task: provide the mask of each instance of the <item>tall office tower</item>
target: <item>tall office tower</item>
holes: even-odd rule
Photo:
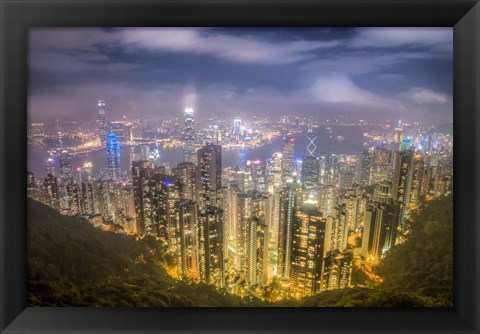
[[[431,181],[432,171],[431,166],[427,163],[425,163],[424,166],[423,178],[422,181],[420,193],[423,195],[429,194],[431,187]]]
[[[291,261],[290,278],[293,290],[297,296],[310,296],[320,291],[320,285],[325,238],[325,232],[326,226],[325,221],[317,207],[316,200],[310,199],[303,203],[302,207],[296,212],[293,224],[293,232],[292,236],[293,240],[291,247]]]
[[[279,216],[278,239],[278,254],[277,275],[287,279],[290,277],[291,261],[291,255],[293,226],[293,222],[297,208],[298,193],[300,190],[300,185],[292,180],[286,183],[286,186],[281,189],[279,195]]]
[[[318,192],[317,199],[319,204],[319,208],[321,212],[324,217],[331,215],[336,205],[337,191],[337,187],[334,185],[330,185],[324,184],[326,185],[320,185],[320,188]]]
[[[368,186],[370,183],[370,177],[372,165],[372,154],[369,149],[364,149],[362,153],[361,160],[360,180],[360,185],[364,186]]]
[[[355,173],[351,170],[343,170],[339,172],[339,176],[338,185],[340,189],[347,189],[352,187],[355,182]]]
[[[93,176],[93,166],[92,162],[88,161],[84,162],[84,163],[82,168],[86,176],[87,181],[88,180],[91,180]]]
[[[198,229],[199,275],[201,281],[219,287],[224,287],[224,258],[225,240],[223,231],[224,219],[224,214],[222,209],[211,206],[207,206],[200,212],[199,219]]]
[[[199,185],[199,200],[200,208],[204,208],[208,206],[216,206],[218,201],[218,193],[222,186],[222,151],[220,145],[208,144],[198,150]]]
[[[52,174],[50,175],[56,176],[55,160],[55,156],[51,156],[47,159],[46,164],[46,168],[47,174]]]
[[[140,161],[132,161],[132,181],[135,207],[136,221],[136,232],[140,235],[146,235],[146,234],[158,236],[159,232],[156,225],[157,219],[157,212],[155,209],[155,198],[156,182],[151,178],[153,175],[153,169],[148,161],[144,160]]]
[[[71,182],[65,185],[67,195],[68,205],[68,210],[70,215],[75,215],[80,213],[80,208],[81,196],[79,188],[77,183]]]
[[[107,163],[108,168],[110,176],[112,180],[116,180],[120,178],[121,174],[120,155],[120,142],[117,138],[116,133],[110,133],[107,137],[106,143]]]
[[[102,146],[106,146],[107,136],[110,131],[107,117],[105,108],[106,104],[104,100],[99,100],[97,101],[98,113],[98,117],[99,135],[101,142]]]
[[[273,193],[275,189],[278,189],[282,184],[282,153],[278,152],[274,152],[272,156],[268,163],[268,167],[267,171],[268,177],[268,184],[269,192]]]
[[[357,186],[357,187],[349,189],[346,192],[341,198],[340,200],[345,206],[347,221],[348,229],[357,231],[360,227],[364,212],[362,212],[363,190],[361,187]]]
[[[194,110],[191,108],[186,108],[184,111],[184,137],[185,159],[186,162],[190,162],[194,164],[196,163],[195,144],[195,139],[194,116]]]
[[[245,172],[238,167],[238,165],[237,165],[234,170],[232,182],[236,184],[236,185],[240,191],[245,191]]]
[[[385,180],[392,180],[392,151],[385,149],[377,148],[373,150],[372,161],[372,165],[370,179],[370,184],[375,184]]]
[[[198,218],[198,205],[196,202],[189,200],[183,200],[177,204],[176,210],[178,213],[177,237],[178,253],[177,251],[178,259],[178,266],[179,272],[182,276],[194,278],[198,278],[198,265],[197,240],[198,234],[197,230]]]
[[[114,121],[109,124],[110,128],[110,132],[115,133],[119,142],[123,144],[130,141],[132,134],[132,124],[124,121]]]
[[[235,138],[235,140],[239,140],[241,136],[241,126],[242,122],[240,118],[235,118],[233,122],[233,134]]]
[[[309,128],[307,135],[307,156],[316,158],[317,156],[317,135],[313,133],[313,132],[312,128]]]
[[[388,181],[382,181],[375,186],[373,196],[373,201],[379,203],[385,203],[392,199],[392,182]]]
[[[59,156],[60,174],[61,180],[64,185],[68,183],[73,182],[73,170],[71,156],[68,152],[64,150]]]
[[[262,218],[255,217],[248,220],[247,225],[247,241],[246,264],[246,282],[251,286],[262,286],[266,285],[267,281],[268,250],[268,228]]]
[[[302,179],[304,187],[309,188],[316,187],[319,183],[319,160],[313,156],[308,155],[303,157],[302,174]]]
[[[47,174],[45,178],[43,183],[45,191],[45,204],[50,206],[56,209],[59,209],[59,195],[57,179],[54,175],[50,174]]]
[[[95,195],[94,191],[93,182],[88,178],[82,178],[80,185],[80,211],[84,214],[95,214]],[[87,175],[85,171],[86,176]]]
[[[267,192],[267,184],[266,165],[263,160],[247,160],[247,166],[246,170],[248,170],[252,181],[252,190],[260,192]]]
[[[383,203],[374,202],[369,205],[368,206],[365,211],[364,228],[362,242],[361,255],[366,258],[377,259],[381,258],[395,243],[397,229],[399,218],[399,205],[388,198],[388,201]]]
[[[409,201],[412,181],[413,161],[413,151],[408,150],[404,151],[396,152],[395,158],[393,179],[392,186],[392,197],[394,201],[398,201],[400,204],[400,218],[399,225],[402,232],[406,232],[407,227],[405,221],[407,205]]]
[[[293,136],[285,136],[283,139],[283,143],[282,164],[282,178],[285,182],[286,179],[291,177],[294,170],[294,156],[295,140]]]
[[[350,285],[352,272],[353,256],[351,253],[343,253],[337,250],[328,252],[324,259],[323,268],[321,287],[321,291],[323,291],[348,288]]]
[[[408,201],[410,203],[415,204],[419,202],[420,198],[425,193],[422,193],[422,188],[424,173],[424,163],[423,156],[418,153],[414,155],[413,160],[412,177],[410,197]]]
[[[347,220],[347,216],[345,208],[345,205],[338,205],[332,214],[326,218],[326,222],[325,243],[324,252],[326,253],[330,251],[338,250],[343,251],[347,248],[348,242],[348,232],[349,232]]]
[[[177,165],[177,167],[172,169],[172,176],[176,177],[181,182],[183,186],[182,193],[184,199],[195,201],[197,200],[197,178],[198,174],[196,165],[190,162],[182,162]]]
[[[403,128],[401,120],[400,119],[397,126],[394,130],[394,143],[396,144],[395,149],[400,151],[403,140]]]
[[[156,175],[157,185],[157,191],[165,195],[165,205],[166,223],[165,228],[160,216],[160,228],[161,229],[160,236],[166,234],[166,239],[169,251],[175,254],[179,253],[179,247],[177,238],[178,230],[178,212],[177,207],[182,199],[182,184],[178,179],[163,175]],[[164,228],[166,233],[163,233]]]
[[[319,184],[324,184],[326,183],[326,179],[328,175],[327,166],[327,158],[326,156],[322,154],[319,158]]]
[[[36,200],[39,198],[38,189],[33,172],[29,171],[27,171],[27,196]]]
[[[269,195],[253,191],[251,192],[245,193],[234,191],[232,202],[229,206],[231,210],[230,214],[232,221],[230,225],[234,232],[231,233],[235,239],[236,249],[236,254],[234,257],[234,265],[236,270],[240,272],[245,272],[246,268],[246,257],[248,246],[248,222],[252,219],[258,219],[268,227],[271,223],[270,219],[271,215],[271,201]]]

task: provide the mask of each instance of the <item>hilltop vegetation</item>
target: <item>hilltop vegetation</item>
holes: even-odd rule
[[[430,202],[422,212],[412,218],[413,235],[407,242],[393,249],[379,268],[379,273],[385,281],[372,289],[358,288],[325,292],[315,296],[298,300],[291,300],[273,304],[251,297],[243,298],[216,290],[211,286],[173,279],[164,269],[169,260],[165,255],[164,246],[153,238],[135,240],[134,236],[104,232],[77,218],[62,216],[52,209],[32,200],[28,199],[28,306],[167,307],[197,306],[201,307],[248,306],[364,307],[375,306],[452,306],[453,279],[452,198],[448,197]]]

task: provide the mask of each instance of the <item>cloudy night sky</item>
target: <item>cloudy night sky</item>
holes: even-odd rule
[[[124,115],[133,118],[159,118],[180,115],[184,107],[194,106],[198,118],[262,115],[288,115],[333,117],[337,115],[350,115],[360,119],[400,119],[439,122],[451,121],[453,117],[452,99],[453,75],[452,51],[453,30],[449,28],[255,28],[123,28],[119,29],[69,28],[38,28],[30,30],[29,68],[29,114],[32,121],[62,118],[66,120],[93,120],[97,118],[96,100],[106,99],[108,117],[114,121]]]

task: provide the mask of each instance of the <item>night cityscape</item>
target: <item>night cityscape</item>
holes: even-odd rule
[[[441,264],[432,262],[430,247],[453,237],[451,203],[453,185],[452,76],[452,29],[435,28],[307,29],[75,29],[35,29],[31,34],[27,195],[40,210],[64,227],[72,223],[92,226],[92,239],[81,242],[67,229],[56,237],[31,235],[31,255],[48,246],[61,254],[60,241],[89,253],[93,238],[106,241],[93,243],[107,264],[109,255],[137,247],[130,255],[114,257],[119,269],[101,276],[106,269],[66,250],[60,266],[39,258],[30,260],[30,306],[207,306],[216,298],[234,298],[219,306],[289,306],[340,291],[367,291],[395,293],[397,284],[405,287],[409,301],[394,305],[452,306],[450,272],[453,265],[451,254],[438,253]],[[118,286],[146,286],[128,275],[160,276],[165,280],[146,292],[163,302],[148,302],[146,297],[124,297],[120,303],[110,301],[118,297],[81,297],[79,278],[83,273],[97,281],[81,283],[85,290],[101,282],[102,289],[115,286],[115,294],[128,294]],[[207,301],[185,303],[181,297],[201,290],[178,291],[189,289],[209,289]],[[65,280],[61,298],[47,296],[58,276]],[[157,297],[158,291],[173,291],[177,297]],[[345,297],[331,295],[337,304],[324,306],[353,306],[337,302]],[[447,231],[438,238],[429,236],[439,232],[439,225]],[[154,98],[146,86],[157,84]],[[418,268],[402,264],[419,261]],[[407,249],[415,249],[411,260]],[[422,273],[435,268],[436,274]]]

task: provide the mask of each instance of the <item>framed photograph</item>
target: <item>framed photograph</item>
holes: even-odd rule
[[[55,2],[2,1],[0,214],[1,220],[1,333],[86,332],[450,332],[479,333],[479,248],[480,4],[476,1],[145,1]]]

